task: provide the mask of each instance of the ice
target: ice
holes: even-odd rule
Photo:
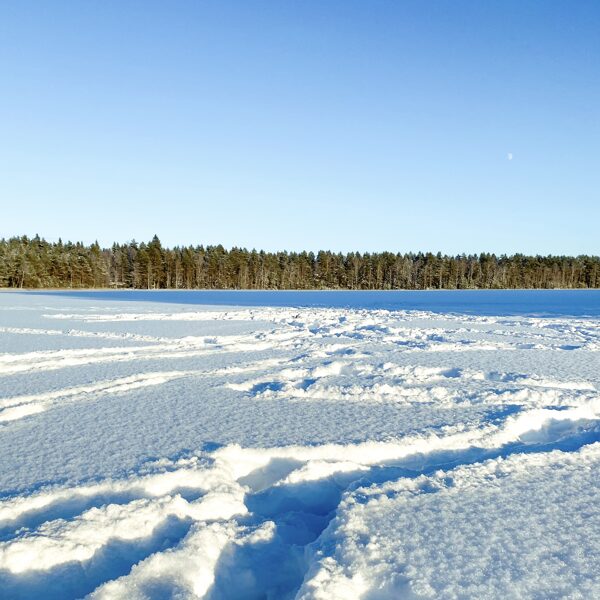
[[[327,307],[217,307],[4,293],[0,302],[0,598],[274,598],[591,598],[600,595],[600,491],[596,475],[600,466],[600,321],[596,318],[436,314],[422,311]]]

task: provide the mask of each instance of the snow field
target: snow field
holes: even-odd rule
[[[0,443],[7,458],[0,479],[0,598],[275,598],[588,598],[600,595],[600,516],[597,471],[600,454],[600,329],[597,320],[479,317],[365,310],[268,308],[208,310],[179,306],[170,311],[159,305],[37,299],[9,294],[1,296],[0,335],[17,337],[19,351],[0,354]],[[167,408],[174,403],[172,389],[185,395],[176,399],[193,426],[174,426]],[[98,436],[119,425],[118,436],[110,439],[116,462],[103,457]],[[57,436],[58,423],[79,423],[78,437]],[[52,479],[42,479],[30,461],[43,456]],[[237,413],[244,422],[246,405],[258,415],[248,425],[231,421]],[[404,422],[402,428],[376,419],[396,412]],[[148,416],[140,439],[139,406],[147,406]],[[32,458],[10,453],[28,444]],[[319,424],[305,419],[309,411],[324,415]],[[214,425],[218,413],[226,415],[224,428]],[[361,429],[359,439],[346,432]]]

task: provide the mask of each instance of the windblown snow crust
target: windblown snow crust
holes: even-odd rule
[[[92,598],[96,599],[221,598],[375,599],[394,598],[591,598],[600,596],[600,354],[600,322],[590,319],[475,317],[367,310],[261,308],[204,310],[189,306],[122,303],[34,297],[0,293],[0,547],[0,598]]]

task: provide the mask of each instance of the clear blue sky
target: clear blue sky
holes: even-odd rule
[[[5,0],[0,8],[0,236],[25,234],[109,244],[113,241],[147,240],[156,232],[165,245],[214,243],[269,249],[304,249],[472,252],[600,254],[600,1],[528,1],[248,1],[49,1]]]

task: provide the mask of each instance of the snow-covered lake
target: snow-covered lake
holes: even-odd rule
[[[596,291],[436,292],[123,292],[0,293],[0,598],[72,599],[253,598],[285,599],[484,598],[600,598],[600,293]]]
[[[205,290],[179,291],[171,290],[149,291],[140,290],[90,291],[72,291],[40,292],[45,294],[99,300],[147,301],[186,304],[239,306],[349,308],[395,310],[421,310],[439,313],[452,313],[495,316],[591,316],[600,317],[600,290],[489,290],[365,291],[326,290],[322,291],[247,291]]]

